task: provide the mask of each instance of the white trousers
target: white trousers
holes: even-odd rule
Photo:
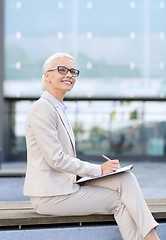
[[[149,210],[143,197],[142,192],[137,181],[135,177],[132,173],[128,172],[124,172],[119,174],[88,182],[80,188],[77,192],[67,195],[62,196],[40,197],[31,197],[32,205],[37,213],[42,214],[58,216],[63,216],[99,214],[108,214],[113,213],[121,233],[124,240],[142,240],[152,229],[157,227],[158,223],[154,219]]]

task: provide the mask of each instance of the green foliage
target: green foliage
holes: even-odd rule
[[[26,52],[21,48],[13,45],[14,46],[9,46],[9,47],[5,49],[4,59],[5,59],[4,63],[5,68],[4,69],[4,76],[5,80],[18,80],[31,79],[41,79],[42,75],[42,66],[44,62],[44,60],[42,59],[37,60],[37,62],[35,62],[27,56]],[[16,69],[16,62],[20,62],[21,63],[21,67],[20,69]]]
[[[105,59],[103,59],[95,60],[87,55],[83,54],[84,53],[80,53],[78,54],[77,63],[80,68],[81,72],[81,77],[86,78],[86,77],[91,78],[123,78],[128,77],[126,78],[136,77],[140,77],[141,75],[140,70],[136,68],[136,69],[131,71],[128,65],[114,65],[107,63]],[[92,69],[87,69],[87,62],[91,62],[92,64]]]
[[[136,109],[135,111],[131,112],[130,113],[130,119],[133,120],[138,118],[138,114]]]
[[[74,126],[72,128],[75,135],[75,136],[82,135],[84,132],[83,123],[81,122],[75,122]]]
[[[42,73],[42,68],[43,64],[46,59],[45,56],[44,56],[38,60],[30,58],[27,54],[26,50],[25,50],[20,47],[16,45],[11,45],[11,46],[6,47],[4,57],[5,55],[5,68],[4,75],[6,80],[11,79],[9,80],[37,79],[41,79]],[[123,78],[128,77],[126,78],[135,77],[140,77],[141,74],[138,68],[132,71],[130,70],[128,65],[113,65],[109,63],[107,63],[105,59],[95,59],[85,54],[79,52],[76,62],[80,69],[82,78],[104,78],[109,80],[111,78]],[[21,63],[21,67],[20,69],[16,69],[16,62],[20,62]],[[88,61],[92,63],[92,67],[91,69],[87,69],[87,65]]]
[[[93,126],[90,130],[90,138],[96,138],[100,137],[105,138],[107,134],[107,133],[104,129],[97,126]]]

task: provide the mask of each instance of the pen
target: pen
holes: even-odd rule
[[[102,155],[102,157],[109,161],[110,161],[112,160],[104,155]]]

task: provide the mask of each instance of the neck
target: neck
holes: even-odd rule
[[[57,100],[63,104],[64,95],[66,95],[58,92],[56,92],[54,90],[54,92],[50,90],[47,90],[50,94],[54,96]]]

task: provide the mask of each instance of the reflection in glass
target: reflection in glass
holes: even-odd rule
[[[166,18],[164,1],[145,1],[141,1],[106,0],[102,1],[98,0],[92,1],[83,0],[79,1],[71,0],[58,1],[52,0],[47,0],[47,4],[40,0],[30,1],[4,0],[4,96],[8,98],[13,97],[17,100],[7,100],[5,104],[5,152],[8,160],[26,158],[24,128],[25,120],[32,102],[19,101],[20,97],[32,98],[40,96],[41,92],[42,67],[46,58],[55,52],[68,52],[75,57],[78,69],[80,69],[80,75],[73,90],[66,97],[77,99],[73,102],[68,100],[68,115],[72,123],[76,139],[77,152],[86,155],[92,155],[107,153],[112,155],[130,156],[134,155],[163,156],[166,152],[166,121],[165,102],[109,101],[105,99],[118,98],[166,98],[166,64],[165,60],[166,52],[165,24]],[[90,101],[91,97],[102,97],[106,101]],[[80,97],[87,98],[87,102],[77,101]]]
[[[161,156],[166,155],[166,103],[162,102],[157,102],[149,103],[151,102],[107,101],[66,101],[67,108],[67,114],[72,126],[75,136],[77,153],[83,155],[83,156],[108,154],[111,156],[140,156],[144,155],[149,156]],[[18,159],[26,160],[25,129],[25,121],[34,101],[18,101],[16,102],[10,102],[6,103],[5,140],[6,154],[7,160]]]
[[[112,1],[104,0],[103,4],[100,0],[92,1],[85,0],[79,1],[72,0],[68,1],[63,1],[47,0],[47,4],[42,0],[28,1],[6,0],[4,9],[5,37],[4,39],[5,71],[4,95],[9,96],[16,97],[18,91],[20,96],[39,97],[41,92],[41,86],[42,66],[46,58],[55,52],[67,52],[71,54],[76,58],[76,62],[81,72],[79,79],[80,87],[79,92],[80,96],[87,97],[155,97],[166,96],[166,91],[164,87],[166,83],[165,52],[166,39],[164,30],[166,21],[165,6],[164,1],[157,2],[153,1],[121,1],[123,0]],[[78,87],[68,96],[78,97]],[[35,91],[31,92],[30,82],[36,86]],[[19,70],[15,66],[18,61],[22,64]],[[21,85],[20,82],[24,82],[24,89]]]

